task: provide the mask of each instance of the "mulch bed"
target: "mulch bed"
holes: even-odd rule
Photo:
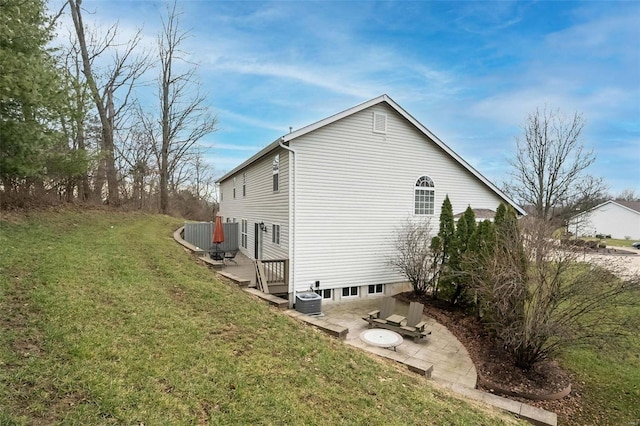
[[[572,390],[568,396],[555,400],[534,400],[510,396],[509,399],[515,400],[556,413],[561,418],[567,419],[581,411],[580,383],[572,383],[571,376],[553,361],[542,362],[529,372],[516,367],[512,357],[485,329],[482,323],[476,318],[467,314],[463,310],[451,306],[445,302],[429,298],[431,297],[416,298],[412,292],[407,292],[395,297],[406,302],[417,301],[425,305],[425,314],[433,318],[448,329],[465,347],[475,365],[477,372],[485,381],[493,383],[498,387],[507,391],[540,396],[548,395],[560,392],[565,389],[571,384]],[[477,388],[489,392],[498,393],[490,386],[483,385],[479,379]]]

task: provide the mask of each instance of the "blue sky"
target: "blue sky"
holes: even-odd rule
[[[640,2],[479,2],[377,2],[361,1],[315,2],[301,1],[259,2],[181,1],[183,28],[192,30],[186,49],[199,66],[199,73],[211,107],[219,118],[219,130],[202,141],[217,175],[223,174],[280,136],[301,127],[385,93],[391,97],[490,180],[499,185],[507,178],[508,160],[515,152],[515,137],[522,134],[521,127],[529,113],[546,104],[570,115],[576,111],[583,113],[587,123],[583,133],[583,144],[596,152],[597,160],[589,172],[604,178],[614,195],[628,188],[640,193],[640,6]],[[85,23],[97,22],[103,26],[119,21],[123,36],[142,26],[146,44],[152,47],[159,25],[159,14],[169,3],[146,1],[84,1],[85,8],[95,14],[85,14]]]

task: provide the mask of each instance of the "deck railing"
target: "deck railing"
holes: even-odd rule
[[[260,261],[264,267],[264,275],[263,279],[266,281],[269,293],[278,294],[287,293],[289,284],[289,259],[269,259],[267,260],[260,260]]]

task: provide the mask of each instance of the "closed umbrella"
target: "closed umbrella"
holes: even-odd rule
[[[216,245],[216,249],[215,256],[219,259],[224,257],[220,255],[218,249],[218,244],[223,243],[225,239],[223,227],[222,222],[222,216],[216,216],[216,220],[214,225],[214,229],[212,238],[212,242]]]

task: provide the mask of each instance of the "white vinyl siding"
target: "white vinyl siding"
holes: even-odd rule
[[[320,280],[324,288],[341,288],[355,286],[368,286],[370,282],[391,283],[405,282],[405,278],[390,266],[389,262],[395,251],[394,244],[397,232],[405,220],[414,217],[416,180],[421,176],[429,176],[436,185],[432,223],[437,231],[440,208],[445,196],[449,195],[455,213],[464,211],[468,205],[495,210],[501,201],[499,196],[387,105],[378,104],[313,131],[291,141],[291,147],[297,151],[296,221],[295,290],[302,291],[308,288],[310,283]],[[386,134],[372,133],[372,117],[373,113],[386,114]]]
[[[267,232],[260,231],[262,242],[262,250],[260,254],[263,259],[282,259],[289,258],[289,228],[289,186],[288,182],[289,174],[289,152],[278,148],[272,151],[246,168],[240,170],[220,183],[220,191],[232,192],[234,178],[240,179],[241,183],[247,187],[245,196],[232,199],[226,199],[220,202],[220,214],[226,217],[232,216],[242,218],[247,221],[247,231],[246,246],[241,249],[242,253],[253,260],[255,251],[255,224],[262,222],[266,224],[279,223],[279,244],[272,243],[272,226],[267,227]],[[275,155],[279,155],[278,173],[279,177],[279,192],[274,192],[272,187],[273,181],[273,162]]]
[[[612,238],[623,239],[628,237],[633,240],[640,240],[640,213],[614,202],[606,202],[589,211],[578,215],[569,220],[568,231],[575,234],[577,230],[578,236],[588,236],[592,237],[598,234],[611,235]]]

